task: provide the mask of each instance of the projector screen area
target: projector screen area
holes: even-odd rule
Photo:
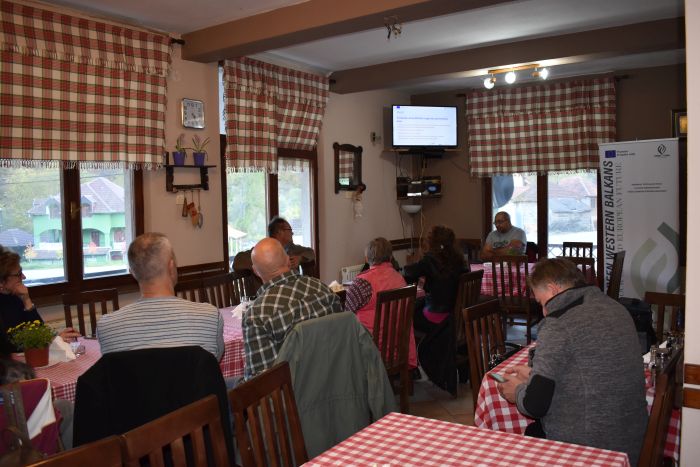
[[[457,146],[457,107],[410,106],[394,105],[392,111],[392,147],[401,147],[452,148]]]

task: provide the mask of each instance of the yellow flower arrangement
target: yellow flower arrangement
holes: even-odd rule
[[[56,332],[49,326],[38,320],[21,323],[15,327],[9,328],[7,332],[12,343],[23,350],[30,349],[38,349],[48,347],[56,335]]]

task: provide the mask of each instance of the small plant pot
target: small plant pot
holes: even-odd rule
[[[172,153],[173,159],[174,166],[175,165],[181,166],[185,164],[186,154],[186,152],[182,151],[183,152],[175,151]]]
[[[204,152],[194,152],[193,155],[194,161],[194,165],[198,166],[202,166],[205,165],[206,157],[206,153]]]
[[[25,360],[26,364],[34,368],[41,367],[48,365],[49,359],[49,346],[44,348],[37,348],[25,349],[24,353],[25,355]]]

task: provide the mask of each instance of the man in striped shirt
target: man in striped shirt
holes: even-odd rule
[[[145,233],[134,240],[129,247],[128,258],[131,273],[139,284],[141,297],[138,301],[110,314],[103,315],[98,322],[97,334],[102,354],[146,348],[176,347],[198,345],[211,353],[219,360],[224,353],[223,328],[223,318],[217,309],[211,304],[190,302],[175,296],[174,287],[177,282],[177,268],[173,248],[166,236],[159,233]]]
[[[249,379],[272,365],[288,333],[298,322],[342,311],[340,300],[329,288],[318,279],[310,276],[301,276],[290,268],[290,260],[280,242],[273,238],[265,238],[256,245],[252,252],[252,263],[254,271],[263,281],[257,297],[245,313],[242,324],[245,348],[245,378]]]

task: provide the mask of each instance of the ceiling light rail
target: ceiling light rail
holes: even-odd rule
[[[507,84],[513,84],[517,79],[517,72],[527,70],[535,70],[530,74],[534,78],[539,78],[545,80],[549,77],[549,69],[537,63],[534,63],[521,65],[497,68],[488,70],[488,77],[484,78],[483,84],[486,89],[493,89],[498,81],[496,75],[505,74],[504,79]]]

